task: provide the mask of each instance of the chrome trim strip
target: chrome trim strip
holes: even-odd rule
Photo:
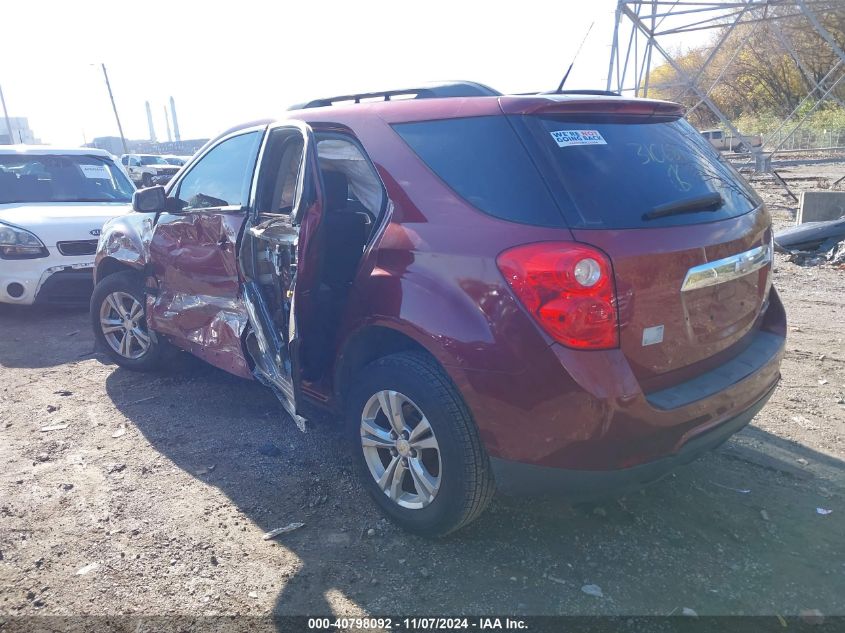
[[[772,259],[772,248],[766,244],[735,255],[690,268],[687,273],[681,288],[681,292],[689,291],[731,281],[752,273],[771,263]]]

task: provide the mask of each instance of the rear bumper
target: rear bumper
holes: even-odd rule
[[[756,328],[750,331],[733,357],[695,377],[661,390],[644,392],[624,354],[618,349],[599,352],[573,350],[552,344],[545,353],[532,355],[533,365],[521,373],[462,370],[451,373],[472,412],[488,454],[495,460],[502,479],[510,463],[543,469],[548,477],[559,470],[611,481],[607,488],[617,487],[612,479],[633,468],[643,466],[647,481],[663,460],[669,459],[668,467],[694,449],[700,437],[716,437],[723,432],[728,435],[743,425],[742,416],[764,402],[778,381],[785,346],[786,316],[776,291],[772,288],[769,305]]]
[[[605,471],[571,470],[546,467],[494,458],[490,459],[498,489],[505,494],[524,495],[558,495],[574,501],[584,501],[621,493],[656,481],[679,466],[689,463],[705,453],[716,448],[748,424],[763,407],[774,392],[775,384],[758,401],[741,413],[687,442],[674,454],[629,468]]]

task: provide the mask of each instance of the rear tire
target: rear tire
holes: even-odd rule
[[[147,327],[145,309],[145,296],[142,277],[133,271],[123,271],[108,276],[96,285],[90,302],[90,313],[95,339],[113,361],[123,367],[137,371],[151,371],[159,366],[164,344]]]
[[[406,530],[426,537],[440,537],[462,528],[480,516],[493,496],[494,483],[488,457],[481,443],[476,426],[463,399],[447,375],[431,357],[419,352],[403,352],[379,359],[364,368],[357,383],[352,386],[347,401],[347,420],[354,461],[363,485],[385,515]],[[389,418],[395,410],[400,412],[393,422]]]

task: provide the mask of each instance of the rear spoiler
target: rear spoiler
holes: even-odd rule
[[[503,96],[498,99],[504,114],[538,115],[543,114],[596,115],[681,118],[685,113],[685,108],[680,104],[672,102],[648,99],[622,99],[618,97],[595,98],[583,97],[558,98],[540,97],[534,98]]]

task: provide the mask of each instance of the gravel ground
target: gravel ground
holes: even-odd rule
[[[571,507],[556,501],[497,499],[480,521],[449,539],[433,542],[410,536],[382,520],[353,477],[340,430],[330,423],[299,432],[267,390],[182,355],[160,373],[141,376],[110,364],[96,351],[85,311],[0,308],[0,616],[30,615],[209,614],[668,614],[688,607],[700,614],[796,614],[807,609],[845,616],[845,343],[845,271],[828,267],[802,268],[778,256],[774,276],[791,321],[781,386],[753,424],[719,449],[645,490],[598,506]],[[795,210],[793,201],[762,181],[757,184],[770,203],[778,225],[785,225]],[[263,533],[293,522],[305,526],[269,542]],[[581,591],[587,584],[600,586],[601,597]],[[801,178],[801,168],[790,167],[781,175]]]

